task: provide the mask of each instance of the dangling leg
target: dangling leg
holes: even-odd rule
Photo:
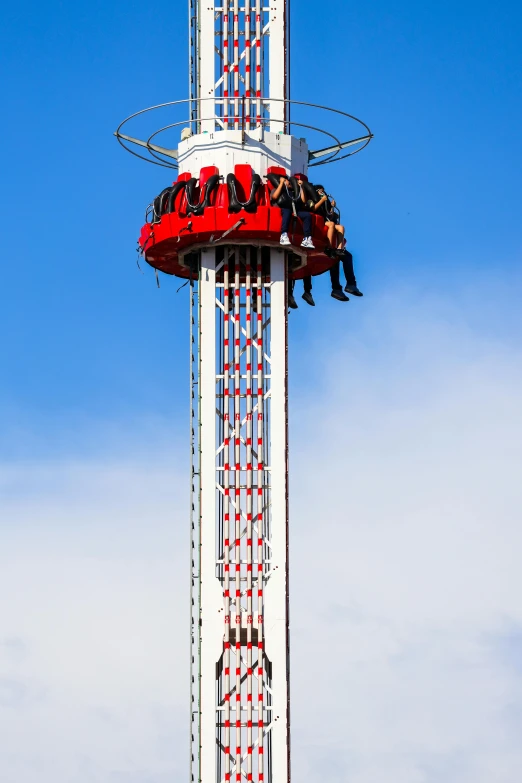
[[[336,225],[335,227],[337,242],[337,250],[343,250],[344,246],[344,242],[345,230],[344,226],[340,225]]]
[[[343,291],[340,281],[340,261],[337,261],[330,269],[330,273],[332,288],[331,296],[336,299],[340,301],[349,301],[349,299]]]
[[[312,216],[310,212],[298,212],[298,218],[302,221],[303,225],[303,231],[304,237],[301,246],[307,249],[315,249],[312,239]]]
[[[288,283],[288,306],[292,309],[298,309],[298,306],[295,300],[294,294],[295,280],[289,278]]]
[[[312,291],[312,276],[307,276],[303,279],[304,287],[304,292],[302,298],[311,306],[315,306],[315,302],[313,298]]]
[[[343,266],[346,279],[345,291],[359,297],[363,296],[362,292],[358,289],[354,272],[353,263],[353,257],[351,253],[346,250],[343,256]]]
[[[330,247],[334,248],[335,247],[334,242],[335,228],[336,229],[335,223],[331,221],[327,221],[324,226],[326,226],[328,231],[327,232],[328,240]]]
[[[282,219],[282,223],[280,243],[282,245],[289,245],[291,244],[290,240],[288,236],[288,231],[292,215],[292,210],[285,208],[281,208]]]

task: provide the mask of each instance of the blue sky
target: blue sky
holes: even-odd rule
[[[141,107],[187,95],[185,3],[158,25],[142,3],[30,3],[5,9],[2,30],[3,106],[3,211],[6,217],[1,315],[5,340],[2,365],[2,401],[12,416],[38,420],[44,431],[46,418],[91,414],[102,418],[125,417],[150,408],[162,410],[185,405],[186,391],[177,374],[186,359],[186,290],[175,296],[176,281],[166,279],[159,293],[149,270],[142,277],[136,268],[134,247],[146,203],[168,182],[168,173],[125,156],[111,135],[120,120]],[[521,229],[518,217],[521,152],[516,129],[520,120],[520,7],[511,3],[374,3],[367,9],[333,2],[330,13],[339,20],[335,27],[308,2],[299,2],[292,11],[293,97],[338,106],[366,119],[377,137],[368,150],[356,158],[319,170],[327,185],[339,193],[362,285],[370,301],[346,306],[346,328],[359,331],[361,309],[371,307],[381,292],[408,286],[412,297],[438,291],[454,303],[474,281],[486,286],[477,318],[482,328],[521,333],[513,312],[520,284]],[[296,345],[316,328],[317,314],[301,309],[292,326],[292,339]],[[336,45],[321,50],[332,29],[340,29]],[[341,306],[324,300],[320,306],[327,314]],[[326,279],[315,286],[327,294]]]
[[[326,634],[340,618],[335,651],[346,659],[345,680],[330,680],[329,665],[317,670],[316,722],[304,723],[306,672],[295,663],[297,771],[315,783],[328,765],[331,779],[362,783],[511,783],[520,778],[521,670],[522,586],[514,553],[520,551],[521,375],[522,227],[520,222],[522,9],[516,2],[329,3],[327,15],[309,0],[292,3],[292,97],[339,107],[366,120],[376,137],[363,154],[320,171],[320,179],[339,196],[365,299],[342,305],[330,299],[327,278],[315,281],[316,309],[301,305],[290,323],[293,564],[293,628],[300,659],[306,658],[310,616]],[[3,110],[2,149],[3,275],[0,290],[0,489],[3,577],[0,642],[0,726],[9,743],[0,752],[7,783],[163,783],[185,768],[178,758],[185,745],[185,657],[173,673],[178,630],[185,627],[184,570],[188,409],[188,298],[175,279],[162,278],[159,291],[151,269],[137,270],[134,246],[148,201],[168,183],[168,173],[123,153],[111,133],[135,109],[187,96],[185,2],[153,7],[136,2],[30,3],[4,8],[0,36]],[[329,597],[307,591],[310,552],[317,549],[315,519],[344,545],[319,566],[337,572]],[[326,697],[339,687],[354,710],[339,710]],[[324,734],[324,712],[334,716],[330,734]],[[317,466],[314,455],[330,452]]]

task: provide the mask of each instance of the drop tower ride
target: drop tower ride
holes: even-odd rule
[[[191,642],[190,767],[191,783],[285,783],[290,780],[288,441],[287,351],[287,280],[325,272],[335,262],[324,253],[328,243],[323,217],[313,215],[313,249],[301,248],[302,226],[294,219],[291,248],[280,246],[281,212],[269,195],[281,176],[291,177],[290,199],[299,179],[307,184],[309,167],[339,160],[364,148],[372,137],[367,125],[344,112],[290,100],[289,1],[222,0],[218,3],[189,0],[190,98],[142,110],[123,121],[115,134],[122,146],[139,157],[177,171],[177,177],[149,206],[139,240],[139,251],[155,270],[190,280],[191,432],[192,488],[191,492],[190,633]],[[343,143],[333,133],[290,118],[290,107],[319,109],[363,126],[363,135]],[[326,134],[329,146],[310,152],[306,140],[291,133],[305,128]],[[170,120],[143,139],[128,133],[142,133],[150,117],[162,113]],[[181,135],[177,148],[170,141]]]

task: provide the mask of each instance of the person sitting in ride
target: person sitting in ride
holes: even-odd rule
[[[345,230],[344,226],[340,224],[340,214],[336,206],[336,201],[328,197],[322,185],[315,185],[315,190],[322,200],[318,203],[323,205],[321,212],[325,219],[325,223],[328,233],[328,239],[331,249],[336,255],[343,256],[345,247]]]
[[[282,225],[280,241],[280,245],[292,245],[288,235],[288,231],[293,215],[302,221],[304,237],[300,247],[307,249],[315,249],[312,239],[312,217],[310,211],[306,209],[306,201],[302,183],[298,181],[298,192],[296,193],[289,180],[284,177],[280,177],[278,186],[273,189],[270,196],[272,202],[279,203],[282,215]]]

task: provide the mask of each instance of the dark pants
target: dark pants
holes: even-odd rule
[[[354,274],[353,261],[353,256],[347,249],[342,257],[344,273],[346,278],[346,284],[350,286],[356,286],[356,279]],[[333,290],[341,290],[342,286],[340,280],[340,261],[337,261],[330,270],[331,282]]]
[[[303,222],[303,231],[305,237],[311,236],[312,232],[312,216],[310,212],[298,211],[296,216]],[[288,233],[288,232],[293,214],[293,210],[288,208],[281,208],[282,218],[282,233]]]
[[[312,276],[307,276],[303,278],[304,289],[305,293],[312,293]],[[296,280],[292,279],[289,282],[289,290],[291,294],[293,294]]]

